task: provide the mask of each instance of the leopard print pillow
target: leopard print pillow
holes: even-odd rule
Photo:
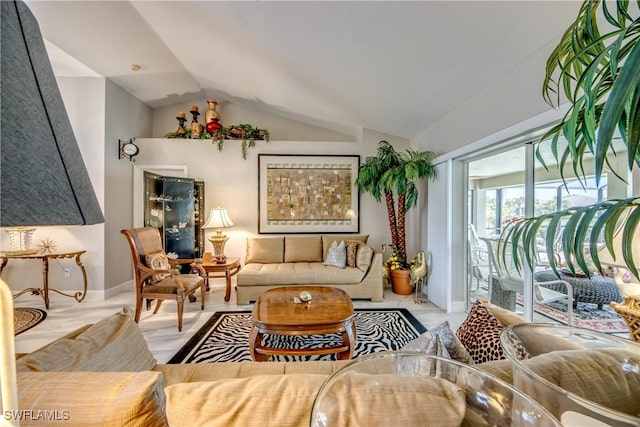
[[[356,268],[357,266],[356,262],[357,256],[357,252],[358,246],[360,242],[358,241],[349,240],[345,241],[346,245],[347,261],[347,267]]]
[[[476,364],[482,363],[495,360],[501,360],[506,358],[503,350],[500,344],[500,335],[504,327],[480,302],[476,302],[472,307],[466,319],[458,329],[456,335],[466,349]]]

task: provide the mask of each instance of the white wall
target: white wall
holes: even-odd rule
[[[225,126],[243,123],[249,123],[256,127],[269,130],[272,140],[323,141],[341,142],[346,141],[356,141],[358,135],[352,135],[343,133],[275,115],[267,112],[226,101],[220,101],[216,109],[220,115],[220,123]],[[205,98],[195,98],[189,101],[174,105],[155,109],[153,113],[153,131],[145,136],[160,138],[170,132],[174,132],[178,126],[176,117],[179,112],[184,112],[187,119],[184,125],[188,128],[192,120],[190,110],[193,105],[198,106],[199,110],[198,123],[205,124],[204,115],[209,106]]]
[[[434,151],[439,155],[448,153],[522,122],[551,109],[542,98],[541,91],[545,68],[545,62],[558,40],[554,39],[541,49],[507,72],[496,77],[484,90],[459,106],[448,115],[411,140],[411,146]]]
[[[244,257],[246,249],[246,237],[258,235],[258,154],[355,154],[361,156],[361,162],[368,156],[374,155],[377,142],[381,139],[387,139],[401,149],[408,147],[408,141],[371,131],[364,131],[362,142],[311,141],[286,141],[258,142],[256,147],[248,151],[247,160],[242,160],[240,152],[239,141],[227,141],[222,152],[218,151],[217,147],[209,141],[172,139],[138,139],[141,152],[137,159],[138,165],[187,165],[189,176],[203,180],[205,184],[205,212],[218,205],[226,208],[235,225],[223,231],[231,237],[224,250],[228,255]],[[376,202],[369,194],[360,195],[360,233],[370,235],[370,243],[375,250],[380,250],[380,244],[390,242],[390,237],[385,204]],[[211,245],[207,240],[205,250],[212,251]],[[213,231],[207,230],[205,238],[209,238]]]
[[[426,241],[426,245],[431,254],[433,267],[428,280],[427,294],[430,301],[447,312],[451,312],[452,296],[451,277],[450,273],[451,265],[451,222],[448,218],[450,214],[450,200],[451,196],[449,191],[451,178],[450,173],[450,162],[442,162],[436,166],[438,178],[435,182],[430,183],[427,197],[426,230],[422,237]]]
[[[132,264],[129,246],[119,230],[132,227],[133,194],[132,185],[133,174],[132,169],[133,163],[126,159],[118,159],[119,146],[118,139],[127,139],[140,135],[147,135],[151,132],[152,120],[152,110],[111,81],[107,81],[106,88],[106,110],[105,114],[106,132],[105,143],[103,150],[106,157],[106,169],[105,238],[105,263],[107,267],[104,282],[104,287],[107,297],[119,291],[116,286],[132,278]]]

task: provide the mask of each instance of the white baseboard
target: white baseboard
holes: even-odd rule
[[[131,280],[120,284],[106,290],[88,290],[84,301],[103,301],[113,297],[130,289],[133,285]]]
[[[110,288],[104,291],[104,299],[108,299],[113,297],[121,293],[128,291],[128,290],[133,288],[133,280],[130,280]]]

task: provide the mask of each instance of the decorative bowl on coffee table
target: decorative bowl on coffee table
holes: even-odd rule
[[[386,426],[511,426],[515,427],[536,426],[560,426],[559,422],[539,404],[507,383],[479,369],[448,359],[414,352],[380,352],[358,358],[328,377],[321,387],[314,401],[310,422],[311,427]]]

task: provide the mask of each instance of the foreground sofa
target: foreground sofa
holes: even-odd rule
[[[88,325],[17,360],[19,404],[23,414],[30,414],[20,422],[24,426],[66,425],[75,426],[307,426],[316,393],[328,376],[351,361],[275,362],[237,362],[175,365],[157,364],[129,310],[125,308],[122,312],[110,316],[93,325]],[[512,369],[508,360],[493,360],[473,366],[509,382],[512,376]],[[486,302],[486,307],[502,325],[524,322],[522,318]],[[389,395],[389,411],[397,410],[394,404],[398,396]],[[467,420],[461,425],[486,425]],[[354,390],[354,399],[367,390]],[[429,331],[417,339],[425,343]],[[450,348],[451,356],[462,357]],[[431,335],[442,327],[430,329]],[[486,334],[483,326],[477,333]],[[445,333],[442,342],[448,345]],[[548,342],[537,345],[549,346]]]
[[[369,299],[373,301],[383,301],[382,254],[367,246],[368,235],[315,235],[313,236],[287,236],[256,238],[248,238],[245,265],[237,275],[237,304],[242,305],[255,301],[265,291],[276,287],[290,285],[323,285],[336,287],[342,289],[353,299]],[[347,262],[345,267],[333,265],[326,260],[332,242],[347,244]],[[349,259],[348,245],[353,241],[351,259]]]
[[[314,399],[320,387],[329,375],[351,361],[270,362],[236,362],[180,365],[158,364],[149,350],[138,325],[133,322],[131,309],[126,308],[92,325],[87,325],[31,353],[19,357],[17,361],[19,404],[22,411],[29,414],[29,418],[20,421],[23,426],[67,425],[84,426],[307,426]],[[498,365],[495,370],[507,369]]]

